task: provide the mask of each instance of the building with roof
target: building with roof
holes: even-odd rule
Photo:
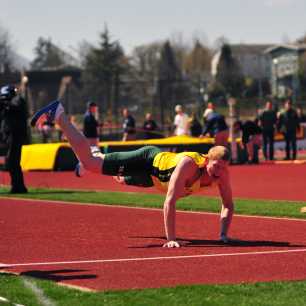
[[[273,96],[280,98],[287,97],[291,97],[295,101],[300,92],[300,87],[298,74],[299,68],[300,57],[306,52],[306,44],[292,45],[285,44],[283,45],[276,45],[266,50],[265,53],[268,57],[271,64],[270,68],[271,72],[271,82],[272,92]]]

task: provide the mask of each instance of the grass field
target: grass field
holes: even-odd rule
[[[82,292],[78,290],[59,286],[52,282],[35,279],[30,279],[43,293],[45,297],[59,305],[122,305],[126,306],[145,305],[244,305],[287,305],[305,305],[306,295],[306,280],[291,282],[277,282],[231,285],[215,285],[181,286],[174,288],[168,288],[120,291],[92,292]],[[43,189],[31,189],[29,194],[18,196],[20,197],[40,199],[57,200],[90,203],[116,204],[134,206],[162,208],[164,197],[160,195],[111,192],[95,192]],[[235,201],[237,214],[257,215],[300,218],[306,218],[306,214],[300,214],[300,208],[306,206],[306,202],[270,201],[237,199]],[[4,274],[0,274],[0,296],[4,297],[14,303],[19,303],[25,305],[42,305],[34,294],[25,284],[29,278]],[[180,200],[176,208],[183,210],[190,210],[218,212],[220,207],[218,198],[210,198],[194,196]],[[0,196],[10,196],[5,189],[1,191]]]
[[[146,289],[142,290],[115,291],[99,292],[82,292],[78,290],[66,288],[49,281],[36,280],[31,280],[35,285],[43,290],[44,294],[49,300],[54,301],[56,305],[75,306],[81,305],[92,306],[102,305],[131,306],[178,305],[184,306],[189,305],[195,306],[202,305],[233,305],[258,306],[262,305],[271,306],[277,305],[292,306],[301,306],[305,304],[306,281],[292,282],[279,282],[248,284],[230,285],[212,285],[190,286],[179,286],[175,288]],[[15,303],[34,306],[41,305],[36,299],[33,293],[24,286],[22,277],[0,274],[0,295]]]
[[[102,192],[66,190],[46,189],[31,189],[29,194],[13,195],[4,192],[0,193],[0,196],[7,196],[38,199],[49,200],[55,200],[85,203],[90,203],[114,205],[136,206],[145,207],[162,208],[164,197],[163,195],[138,193]],[[306,214],[300,214],[300,208],[306,206],[306,202],[280,201],[243,199],[235,199],[235,214],[241,214],[267,216],[289,217],[296,218],[306,218]],[[220,212],[219,198],[198,196],[191,196],[179,200],[177,203],[177,209],[198,211],[215,212]]]

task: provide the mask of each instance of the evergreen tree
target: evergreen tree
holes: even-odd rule
[[[173,50],[169,41],[168,42],[167,40],[162,49],[161,54],[159,70],[159,78],[162,80],[173,81],[182,79],[181,78],[181,72],[177,64],[174,51]]]
[[[217,72],[216,79],[222,86],[225,90],[227,94],[232,96],[237,97],[241,96],[242,92],[243,92],[244,82],[242,74],[239,65],[232,55],[231,47],[227,44],[224,44],[222,48],[219,62],[217,68]]]
[[[0,27],[0,72],[2,73],[6,73],[11,72],[14,68],[13,60],[12,55],[12,46],[10,41],[9,32],[4,29],[5,28]]]
[[[115,104],[117,104],[120,81],[121,76],[125,70],[126,66],[123,50],[117,41],[111,42],[107,27],[106,26],[104,32],[101,33],[99,46],[97,48],[92,47],[85,58],[84,73],[83,72],[84,95],[87,99],[91,99],[103,106],[102,111],[103,109],[112,114],[116,114],[117,108]]]
[[[165,114],[169,118],[173,112],[174,104],[179,103],[178,99],[180,86],[180,82],[182,79],[182,74],[177,64],[174,52],[169,41],[167,41],[163,46],[161,52],[160,62],[159,69],[159,76],[158,87],[159,97],[161,116],[161,123],[164,127],[165,119]]]
[[[190,53],[186,56],[186,58],[184,62],[184,69],[188,75],[194,78],[198,79],[207,74],[210,73],[211,61],[212,57],[211,52],[208,48],[203,46],[199,41],[196,41],[196,42],[193,48]]]
[[[51,39],[46,39],[42,37],[38,37],[37,45],[34,50],[35,54],[35,58],[34,59],[31,63],[31,68],[34,69],[38,70],[51,69],[57,69],[61,67],[66,64],[65,61],[65,55],[63,51],[52,43]]]

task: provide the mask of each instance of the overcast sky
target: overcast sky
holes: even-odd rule
[[[46,38],[50,37],[54,43],[73,54],[73,51],[83,39],[95,44],[106,23],[108,27],[113,40],[118,40],[128,54],[135,46],[169,38],[175,33],[182,33],[185,41],[191,40],[195,33],[199,33],[203,37],[207,36],[207,41],[211,46],[218,37],[224,36],[232,43],[282,43],[285,39],[294,40],[306,34],[306,0],[189,0],[185,1],[179,0],[107,0],[4,0],[0,0],[0,25],[10,33],[17,52],[31,60],[34,56],[33,50],[39,36]]]

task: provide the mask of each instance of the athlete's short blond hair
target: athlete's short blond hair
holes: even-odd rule
[[[230,159],[230,153],[228,149],[226,147],[222,146],[214,146],[209,150],[207,155],[210,160],[222,160],[229,161]]]

